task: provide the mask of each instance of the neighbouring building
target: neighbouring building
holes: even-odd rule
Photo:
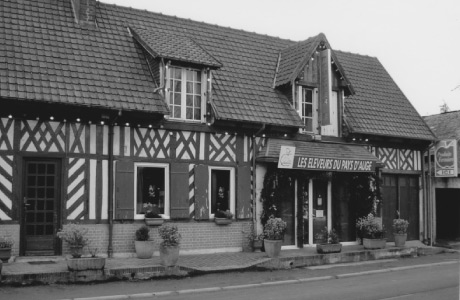
[[[435,115],[425,116],[424,119],[439,140],[457,144],[457,172],[446,177],[437,176],[436,167],[435,153],[439,153],[434,146],[430,152],[430,169],[429,177],[431,181],[429,192],[432,202],[430,217],[432,226],[432,231],[430,237],[435,242],[438,240],[456,240],[460,238],[460,179],[459,175],[460,169],[460,111],[453,111]]]
[[[134,251],[134,231],[143,224],[145,203],[156,203],[164,220],[177,224],[183,237],[182,252],[241,251],[247,241],[245,237],[254,225],[260,232],[262,223],[271,214],[282,217],[289,226],[284,242],[285,247],[303,247],[315,244],[314,234],[325,226],[337,228],[344,242],[356,242],[355,218],[375,210],[388,229],[397,212],[410,221],[409,240],[426,238],[426,201],[422,157],[435,137],[377,58],[334,50],[323,33],[299,42],[88,0],[4,1],[0,5],[0,196],[0,235],[10,233],[16,241],[13,255],[61,255],[69,251],[55,235],[58,229],[70,222],[78,222],[89,228],[91,246],[109,255],[131,255]],[[217,208],[234,213],[233,223],[226,226],[216,225],[213,221]]]

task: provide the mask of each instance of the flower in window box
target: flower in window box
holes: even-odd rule
[[[143,204],[144,210],[144,219],[146,224],[152,226],[158,226],[163,224],[163,220],[160,214],[160,210],[156,204],[148,203]]]
[[[217,209],[215,215],[215,223],[219,225],[226,225],[232,223],[233,213],[232,213],[228,210],[225,211]]]

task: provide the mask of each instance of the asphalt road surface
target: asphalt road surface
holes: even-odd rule
[[[431,256],[373,261],[352,264],[330,265],[308,268],[262,272],[254,271],[209,274],[178,279],[155,279],[135,282],[123,281],[93,284],[60,285],[17,287],[0,286],[0,300],[17,300],[76,299],[80,298],[95,299],[130,299],[137,295],[143,299],[218,299],[222,300],[229,299],[336,299],[346,300],[351,299],[389,299],[400,300],[420,299],[459,300],[459,293],[459,253],[448,253]]]

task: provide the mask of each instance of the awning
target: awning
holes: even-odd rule
[[[274,162],[278,163],[278,168],[325,171],[348,172],[374,172],[376,167],[378,167],[381,163],[378,158],[371,153],[365,146],[348,144],[344,144],[320,142],[310,142],[274,139],[269,139],[256,157],[257,162]]]

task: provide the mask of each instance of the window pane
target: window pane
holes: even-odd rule
[[[53,213],[46,213],[46,222],[48,223],[52,223],[53,221]]]
[[[37,198],[45,198],[45,188],[38,188],[37,191]]]
[[[54,202],[53,200],[50,200],[46,201],[46,209],[49,210],[53,210],[54,208]]]
[[[193,118],[193,109],[189,107],[187,107],[186,110],[186,119],[192,120]]]
[[[230,170],[211,170],[211,190],[212,194],[211,201],[211,213],[216,213],[217,209],[225,211],[230,209]]]
[[[195,83],[194,93],[197,94],[201,94],[201,83]]]
[[[53,225],[46,225],[45,228],[46,232],[44,233],[47,235],[52,235],[54,233],[53,230]]]
[[[306,118],[305,121],[306,131],[311,131],[309,132],[313,131],[313,124],[312,119]]]
[[[45,176],[37,176],[37,185],[40,186],[45,186]]]
[[[159,214],[164,214],[165,204],[165,169],[161,167],[137,167],[137,203],[136,214],[144,214],[150,211]]]
[[[38,173],[41,174],[45,174],[46,167],[47,166],[43,164],[39,164],[38,167]]]
[[[181,116],[181,107],[177,106],[174,108],[174,118],[180,118]]]
[[[49,164],[47,168],[47,174],[54,174],[55,172],[55,165],[53,164]]]
[[[177,79],[181,79],[182,77],[182,73],[181,69],[177,68],[173,68],[173,78]]]
[[[194,71],[190,70],[187,70],[186,73],[187,75],[186,80],[188,81],[192,81],[193,79],[193,75]]]
[[[174,94],[174,99],[173,103],[176,105],[180,105],[181,103],[181,94],[177,93]]]
[[[191,95],[186,95],[186,106],[189,107],[193,106],[193,96]]]
[[[35,176],[28,176],[28,185],[30,186],[34,186],[36,183]]]
[[[187,82],[186,85],[186,93],[193,93],[193,83],[191,82]]]
[[[54,198],[54,189],[50,188],[47,189],[47,193],[46,197],[49,198]]]
[[[173,91],[176,92],[180,93],[181,91],[181,83],[182,85],[181,81],[174,81]]]
[[[312,105],[306,105],[305,116],[310,117],[312,117],[312,111],[313,113],[312,109]]]
[[[36,164],[29,164],[28,167],[28,173],[33,174],[37,173],[36,172]]]
[[[314,91],[307,89],[305,91],[305,102],[312,103],[313,96],[313,92]]]
[[[51,187],[54,186],[54,176],[48,176],[47,179],[47,186]]]
[[[195,113],[194,118],[196,120],[201,120],[201,109],[197,108],[199,109],[195,109]]]
[[[197,108],[201,107],[201,96],[195,96],[194,106]]]

